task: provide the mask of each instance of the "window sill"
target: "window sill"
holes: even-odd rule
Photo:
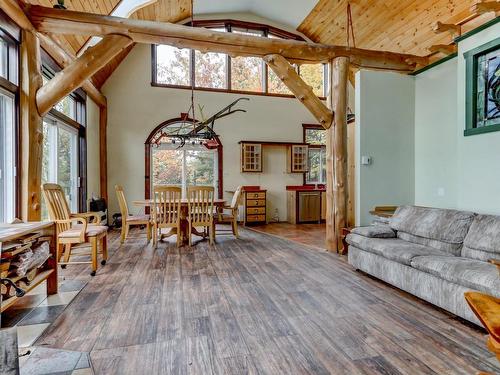
[[[491,125],[478,128],[474,128],[466,129],[464,132],[464,136],[470,136],[487,133],[500,131],[500,124],[496,124],[498,125]]]
[[[271,93],[259,92],[249,91],[235,90],[223,89],[211,88],[195,87],[195,91],[201,91],[223,93],[236,94],[247,95],[264,96],[284,98],[291,98],[295,99],[294,95],[287,94]],[[157,87],[178,89],[191,90],[190,86],[177,85],[163,84],[154,82],[150,82],[152,87]],[[326,100],[326,97],[319,97],[320,100]]]

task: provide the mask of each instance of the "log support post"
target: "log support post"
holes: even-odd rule
[[[326,214],[326,246],[328,250],[339,252],[342,248],[342,228],[346,227],[347,219],[348,184],[347,173],[347,110],[349,58],[345,57],[337,57],[330,62],[330,93],[328,99],[328,105],[335,114],[332,126],[327,131],[326,160],[327,181],[326,186],[327,207]]]
[[[25,221],[37,221],[41,219],[41,178],[42,172],[43,128],[42,119],[37,109],[36,100],[36,93],[42,85],[41,66],[39,42],[35,34],[31,31],[23,30],[22,35],[22,41],[20,51],[21,80],[20,101],[20,114],[22,138],[21,152],[22,206],[22,219]]]

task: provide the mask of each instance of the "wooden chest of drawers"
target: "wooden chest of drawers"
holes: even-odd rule
[[[266,224],[266,190],[251,190],[244,192],[244,225]]]

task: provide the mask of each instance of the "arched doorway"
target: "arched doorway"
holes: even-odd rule
[[[223,149],[221,141],[217,136],[214,143],[193,139],[182,146],[178,139],[167,136],[166,128],[172,131],[172,127],[184,128],[188,124],[192,124],[193,120],[186,117],[180,117],[164,121],[152,131],[145,142],[145,198],[150,200],[152,187],[156,184],[165,185],[174,185],[182,187],[184,193],[188,185],[214,186],[220,199],[223,193],[222,173]]]

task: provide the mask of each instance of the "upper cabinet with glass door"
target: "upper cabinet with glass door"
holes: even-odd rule
[[[255,143],[241,143],[241,172],[262,172],[262,145]]]
[[[288,156],[287,173],[304,173],[308,171],[308,145],[289,145],[288,148]]]

